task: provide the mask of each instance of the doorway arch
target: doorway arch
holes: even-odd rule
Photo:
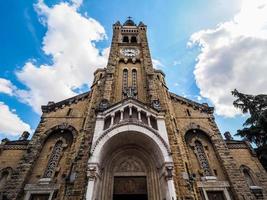
[[[108,199],[119,200],[135,198],[142,200],[154,199],[157,200],[161,199],[162,193],[160,189],[160,175],[158,171],[158,167],[156,166],[155,161],[151,158],[146,150],[139,146],[131,144],[121,147],[111,154],[103,164],[102,180],[99,184],[98,191],[98,195],[99,199]]]
[[[87,190],[87,200],[95,199],[108,200],[112,199],[117,200],[119,195],[139,195],[143,195],[141,199],[148,200],[172,199],[176,197],[172,176],[171,177],[173,165],[171,155],[165,145],[164,141],[161,141],[155,134],[148,130],[144,131],[141,131],[143,127],[133,127],[132,131],[128,126],[122,127],[110,131],[110,133],[104,133],[92,143],[92,154],[89,160],[88,167],[89,180]],[[130,191],[121,191],[117,187],[121,182],[129,183],[136,190]],[[121,162],[126,162],[125,166],[128,166],[123,173],[121,170]]]

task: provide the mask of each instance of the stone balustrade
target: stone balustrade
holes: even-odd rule
[[[124,110],[115,111],[104,118],[104,123],[103,130],[106,130],[120,123],[125,122],[136,122],[141,123],[155,130],[158,130],[158,126],[156,117],[152,115],[146,111],[138,108],[134,106],[128,106],[123,109]]]

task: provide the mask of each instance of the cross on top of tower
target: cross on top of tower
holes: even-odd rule
[[[127,16],[127,19],[123,25],[126,26],[136,26],[136,25],[132,19],[133,18],[129,16],[128,18]]]

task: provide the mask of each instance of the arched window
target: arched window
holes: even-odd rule
[[[137,43],[137,39],[136,36],[132,36],[131,39],[131,43]]]
[[[128,86],[128,71],[129,70],[125,69],[123,71],[123,89],[127,88]]]
[[[55,170],[58,165],[63,149],[63,142],[64,141],[60,140],[54,145],[52,152],[46,169],[43,177],[46,178],[52,178],[54,176]]]
[[[248,169],[243,169],[243,173],[245,177],[245,179],[248,185],[250,186],[254,186],[255,184],[250,174]]]
[[[203,170],[204,177],[205,176],[210,176],[212,175],[211,171],[207,157],[205,153],[205,151],[201,142],[197,140],[195,142],[195,152],[196,154],[201,167]]]
[[[5,168],[0,171],[0,191],[1,193],[1,189],[2,191],[7,181],[10,177],[12,169],[9,167]]]
[[[132,86],[135,88],[137,88],[137,73],[136,69],[133,69],[132,72]]]
[[[124,44],[125,43],[129,43],[129,39],[128,36],[124,36],[123,39]]]
[[[9,172],[8,171],[4,171],[1,173],[0,182],[0,190],[3,188],[8,178],[9,174]]]

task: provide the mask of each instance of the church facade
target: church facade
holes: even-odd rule
[[[234,140],[227,132],[224,140],[214,120],[213,109],[206,104],[200,104],[170,92],[165,82],[165,76],[162,71],[153,68],[147,37],[147,26],[141,22],[137,25],[129,18],[124,24],[117,22],[113,25],[113,34],[110,54],[106,68],[96,70],[94,74],[94,80],[90,91],[57,103],[49,102],[46,106],[42,106],[43,113],[39,124],[32,138],[28,141],[28,133],[24,132],[19,140],[11,141],[4,139],[0,145],[0,199],[17,200],[50,200],[54,199],[85,200],[223,200],[244,200],[267,199],[267,175],[257,158],[255,153],[247,142]]]

